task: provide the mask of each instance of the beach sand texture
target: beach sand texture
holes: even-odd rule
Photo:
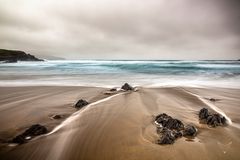
[[[134,92],[120,92],[113,95],[107,95],[103,93],[109,90],[105,88],[85,87],[53,87],[0,87],[0,138],[2,142],[0,148],[0,160],[10,160],[14,159],[21,160],[102,160],[153,160],[157,159],[198,160],[217,160],[221,159],[238,160],[240,157],[240,89],[214,88],[188,88],[184,87],[146,88],[139,87],[138,91]],[[198,134],[192,141],[184,137],[177,139],[175,143],[171,145],[157,145],[156,141],[158,137],[154,123],[154,116],[162,113],[166,113],[171,116],[180,120],[185,124],[194,124],[198,129]],[[215,107],[230,118],[232,123],[225,127],[210,128],[205,124],[200,124],[198,118],[198,112],[203,106],[211,110]],[[27,127],[37,123],[45,125],[51,133],[49,134],[37,137],[22,145],[12,146],[4,142],[23,132]],[[91,104],[77,111],[73,106],[81,98],[88,100]],[[50,117],[55,114],[59,114],[63,115],[63,119],[55,120]],[[213,102],[209,101],[208,98],[215,98],[219,100]]]

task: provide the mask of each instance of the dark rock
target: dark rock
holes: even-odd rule
[[[175,137],[172,132],[173,131],[168,130],[164,132],[161,137],[157,142],[159,144],[173,144],[176,138]]]
[[[214,115],[209,115],[207,119],[207,124],[213,127],[220,126],[221,125],[225,125],[226,124],[226,120],[225,117],[224,117],[219,114],[212,114]]]
[[[86,100],[80,99],[75,105],[76,108],[81,108],[89,104]]]
[[[208,111],[208,109],[204,108],[202,108],[199,113],[199,119],[201,120],[205,119],[209,116]]]
[[[169,119],[165,125],[165,127],[171,129],[180,130],[184,128],[184,126],[182,122],[180,120],[176,119]]]
[[[52,118],[55,119],[61,119],[63,117],[60,115],[53,115]]]
[[[183,136],[183,133],[180,131],[173,131],[173,136],[174,134],[175,139],[179,138]]]
[[[210,98],[209,100],[213,102],[218,101],[214,98]]]
[[[118,90],[115,88],[113,88],[108,91],[114,92]]]
[[[157,116],[156,116],[155,120],[157,123],[162,125],[162,127],[164,127],[168,129],[169,129],[173,130],[171,129],[179,130],[183,129],[184,125],[183,124],[180,120],[172,118],[173,117],[166,115],[168,114],[162,113],[164,114],[161,114]]]
[[[131,86],[127,83],[126,83],[120,88],[126,91],[133,90],[133,87]]]
[[[46,127],[43,126],[39,124],[34,124],[36,125],[33,125],[23,133],[23,135],[28,136],[35,136],[47,133],[47,131]]]
[[[41,59],[39,59],[32,55],[28,54],[27,54],[24,52],[23,51],[11,50],[0,49],[0,61],[5,61],[5,63],[13,63],[19,61],[44,61]]]
[[[160,138],[157,142],[159,144],[170,144],[174,143],[174,141],[178,138],[182,137],[183,135],[182,131],[184,129],[184,125],[180,120],[172,118],[172,117],[164,113],[163,113],[156,116],[155,121],[158,125],[157,126],[157,133],[162,136]]]
[[[25,137],[26,136],[20,135],[17,136],[10,142],[15,143],[22,144],[27,142],[27,138],[26,140]]]
[[[26,142],[34,137],[38,136],[39,135],[47,133],[47,128],[41,125],[37,124],[33,125],[29,128],[23,133],[19,135],[14,138],[13,138],[12,142],[15,143],[20,143],[18,144],[26,143]]]
[[[160,114],[156,116],[155,121],[159,124],[166,123],[166,121],[169,121],[167,120],[172,119],[172,117],[167,115],[168,114],[163,113],[161,114]]]
[[[225,117],[223,116],[222,115],[221,122],[224,126],[225,125],[227,124],[227,121]]]
[[[224,125],[226,124],[226,118],[223,116],[222,116],[219,114],[218,113],[214,114],[208,112],[208,109],[204,108],[200,110],[199,115],[199,119],[203,122],[208,124],[209,126],[214,127]]]
[[[165,119],[173,118],[165,113],[163,113],[158,115],[157,115],[155,119],[156,121],[158,118]]]
[[[156,128],[157,134],[159,134],[163,132],[161,131],[165,128],[158,126]]]
[[[111,92],[104,92],[105,95],[113,95],[115,93]]]
[[[197,130],[194,126],[190,125],[187,125],[184,130],[183,133],[184,136],[195,136],[197,134]]]

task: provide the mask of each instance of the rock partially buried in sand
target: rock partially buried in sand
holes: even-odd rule
[[[190,125],[188,125],[184,128],[183,132],[183,136],[195,136],[197,132],[197,130],[194,126]]]
[[[172,117],[164,113],[157,115],[154,122],[157,124],[157,132],[160,136],[160,139],[157,140],[157,143],[162,145],[165,144],[172,144],[176,141],[175,140],[183,136],[195,136],[197,131],[197,129],[193,126],[189,125],[185,128],[183,123],[180,120],[172,118]]]
[[[212,114],[214,115],[209,115],[207,118],[207,124],[213,127],[224,125],[226,124],[226,120],[225,117],[224,117],[219,114]]]
[[[160,139],[157,140],[157,143],[162,145],[165,144],[173,144],[177,138],[179,138],[183,136],[183,135],[181,131],[171,130],[163,127],[159,127],[157,128],[157,132],[160,136]]]
[[[127,91],[131,90],[131,92],[134,88],[127,83],[126,83],[120,88],[122,89],[126,91]]]
[[[11,142],[14,143],[22,144],[25,143],[34,137],[39,136],[37,135],[45,134],[47,133],[47,129],[46,127],[39,124],[34,124],[36,125],[33,125],[29,128],[23,133],[19,135],[14,138],[13,139]]]
[[[165,131],[164,131],[161,137],[157,142],[159,144],[173,144],[175,140],[176,139],[171,130],[167,130]]]
[[[112,88],[108,91],[114,92],[118,90],[116,88]]]
[[[205,119],[209,116],[208,111],[208,109],[204,108],[202,108],[199,113],[199,119],[201,120]]]
[[[86,100],[81,99],[75,104],[75,108],[78,108],[79,109],[89,104]]]
[[[159,115],[155,118],[155,121],[159,124],[160,124],[165,128],[169,129],[173,130],[171,129],[179,130],[183,129],[184,125],[183,124],[180,120],[172,118],[172,117],[167,115],[167,114],[164,113]]]
[[[52,118],[55,119],[61,119],[63,117],[60,115],[53,115]]]
[[[217,101],[217,99],[213,98],[208,99],[213,102]]]
[[[223,116],[217,113],[214,114],[210,113],[209,113],[208,109],[204,108],[200,110],[199,115],[199,119],[201,123],[205,123],[212,127],[221,126],[226,125],[226,118]]]

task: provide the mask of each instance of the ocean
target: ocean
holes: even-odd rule
[[[140,61],[116,60],[57,60],[55,61],[33,62],[3,63],[0,64],[0,86],[86,86],[109,87],[118,87],[127,82],[134,86],[153,87],[183,86],[196,87],[223,87],[240,88],[240,61],[214,61],[210,60],[202,61],[187,61],[173,60],[169,61],[165,60]]]

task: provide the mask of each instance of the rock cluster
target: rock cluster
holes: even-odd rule
[[[180,120],[172,118],[172,117],[164,113],[157,115],[154,122],[157,124],[157,132],[160,136],[160,139],[158,140],[157,141],[158,144],[173,144],[176,139],[181,137],[184,136],[195,136],[197,132],[197,130],[194,126],[190,125],[187,125],[185,128],[184,125]]]
[[[79,109],[89,104],[90,103],[85,100],[81,99],[75,104],[75,108],[78,108]]]
[[[199,119],[201,123],[205,123],[212,127],[213,127],[219,126],[226,125],[226,118],[223,116],[217,113],[213,113],[215,114],[209,112],[208,109],[204,108],[202,108],[199,112]]]
[[[29,128],[23,133],[19,135],[18,135],[14,138],[13,138],[11,142],[14,143],[22,144],[25,143],[31,139],[39,135],[47,133],[47,129],[46,127],[39,124],[34,124],[36,125],[33,125]]]

